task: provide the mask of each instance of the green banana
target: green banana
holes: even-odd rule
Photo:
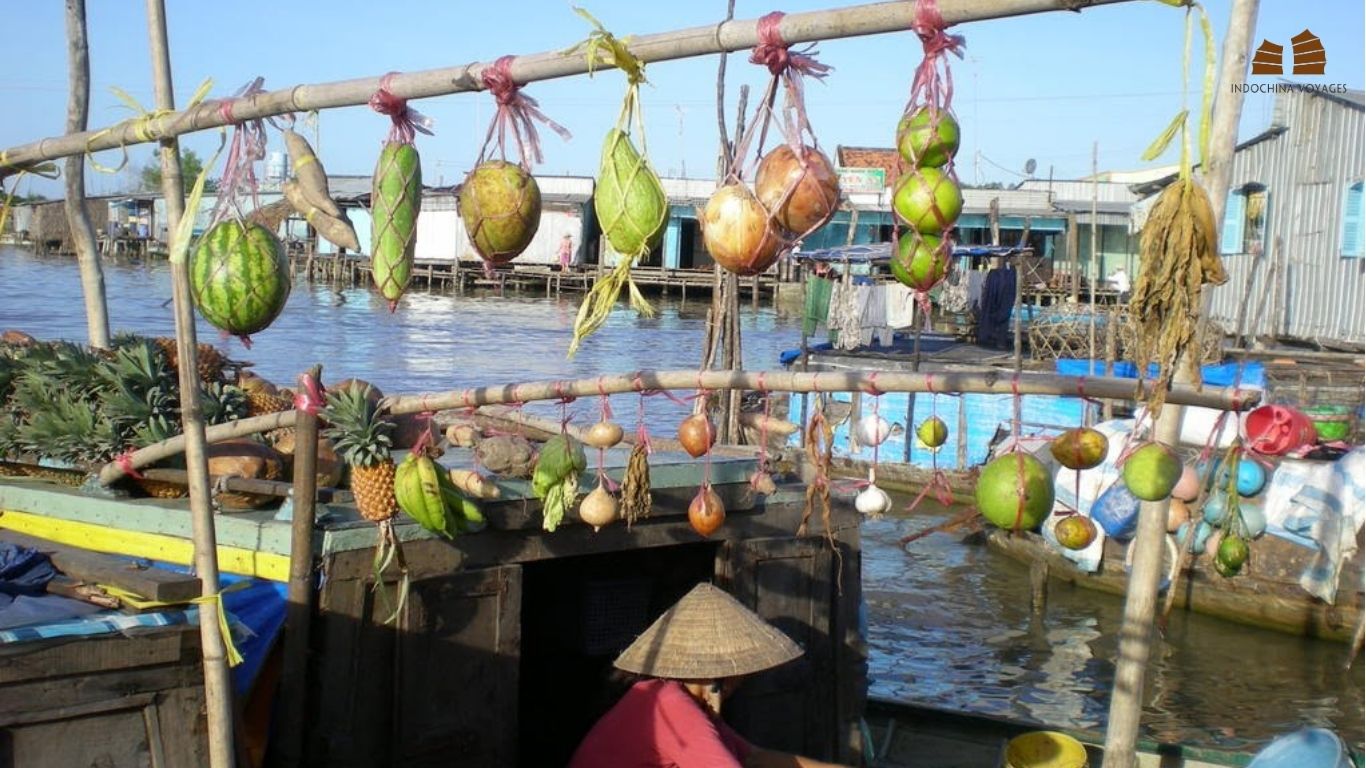
[[[461,533],[477,531],[485,527],[486,521],[478,504],[464,495],[450,478],[448,473],[440,473],[438,478],[440,483],[441,493],[455,525]]]
[[[395,493],[401,509],[425,529],[452,539],[451,519],[439,480],[441,473],[433,459],[428,456],[410,453],[396,470]]]
[[[417,463],[422,495],[425,499],[431,525],[424,525],[424,527],[448,538],[453,538],[454,533],[451,529],[452,515],[442,492],[441,478],[447,475],[430,456],[423,455],[418,458]]]

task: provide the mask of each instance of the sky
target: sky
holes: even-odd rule
[[[965,183],[1019,182],[1028,159],[1036,160],[1035,177],[1078,178],[1091,173],[1093,141],[1099,145],[1099,170],[1129,170],[1175,161],[1173,152],[1150,164],[1139,160],[1143,150],[1181,108],[1184,11],[1150,0],[1140,0],[1073,12],[1058,12],[960,25],[951,30],[966,37],[966,57],[953,60],[953,108],[964,128],[957,169]],[[565,49],[587,36],[588,28],[566,1],[520,0],[476,4],[467,0],[334,0],[328,3],[251,0],[217,3],[171,0],[167,4],[177,103],[182,105],[206,77],[214,80],[212,96],[227,96],[260,75],[268,89],[489,61],[502,55]],[[824,81],[806,86],[808,112],[820,143],[832,156],[837,145],[890,147],[922,49],[910,31],[819,43],[818,58],[835,69]],[[0,52],[1,149],[63,133],[67,84],[63,3],[7,1],[3,5],[9,33]],[[715,102],[716,56],[648,65],[643,98],[650,158],[660,174],[710,179],[715,168],[718,136]],[[149,108],[153,101],[143,2],[98,0],[87,3],[92,74],[91,129],[106,127],[133,115],[110,92],[117,85]],[[603,135],[615,121],[625,83],[620,72],[608,71],[527,85],[524,91],[574,134],[569,143],[543,129],[544,174],[594,175]],[[1362,0],[1262,0],[1254,45],[1265,39],[1284,45],[1306,27],[1321,38],[1328,57],[1327,76],[1291,79],[1363,88],[1366,29]],[[468,93],[412,102],[412,106],[436,120],[436,136],[419,136],[425,184],[456,184],[477,158],[492,110],[487,93]],[[319,155],[332,174],[370,174],[389,120],[363,106],[326,111],[316,124]],[[617,36],[652,33],[713,23],[725,14],[725,0],[659,3],[634,0],[581,0]],[[87,189],[94,195],[129,190],[152,155],[150,144],[128,148],[129,166],[117,175],[87,171]],[[740,53],[729,56],[727,121],[733,125],[736,93],[747,82],[755,102],[768,74]],[[1274,96],[1253,94],[1245,102],[1239,137],[1245,139],[1268,127]],[[1207,7],[1220,49],[1232,0],[1209,0]],[[219,143],[216,131],[183,138],[184,145],[207,157]],[[799,12],[835,7],[839,0],[788,0],[776,10]],[[60,183],[27,178],[18,191],[60,196]],[[756,18],[776,8],[748,0],[736,0],[736,18]],[[1197,74],[1203,57],[1197,32],[1192,66]],[[101,153],[101,165],[117,165],[120,153]],[[1192,78],[1191,106],[1198,106],[1198,78]],[[276,134],[271,149],[284,149]]]

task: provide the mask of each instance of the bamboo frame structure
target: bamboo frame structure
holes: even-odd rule
[[[381,75],[319,84],[300,84],[246,98],[210,100],[183,111],[174,111],[145,119],[136,118],[97,130],[48,138],[0,151],[0,179],[47,160],[136,145],[249,120],[290,113],[362,105],[380,88]],[[786,15],[778,28],[783,39],[793,44],[911,30],[917,4],[908,2],[884,2]],[[632,37],[628,45],[634,56],[647,63],[747,50],[759,43],[755,18]],[[957,0],[940,8],[946,25],[1057,11],[1079,11],[1084,8],[1129,2],[1136,0]],[[403,99],[418,99],[483,90],[481,72],[493,62],[474,62],[462,65],[393,75],[387,88]],[[514,57],[509,68],[515,82],[522,84],[588,73],[588,60],[582,52],[559,49]]]
[[[381,405],[394,415],[479,408],[488,405],[570,400],[616,394],[695,390],[714,391],[744,389],[771,392],[809,393],[852,392],[962,393],[1076,396],[1097,399],[1128,399],[1147,396],[1151,385],[1146,381],[1140,394],[1133,379],[1002,372],[938,372],[934,373],[745,371],[741,370],[677,370],[673,371],[642,371],[574,380],[530,382],[455,390],[446,392],[385,397]],[[1260,392],[1252,390],[1174,386],[1167,397],[1169,403],[1238,411],[1249,409],[1260,403]],[[210,443],[296,425],[297,411],[289,410],[208,427],[204,433]],[[140,468],[185,451],[185,437],[180,435],[133,452],[125,464],[111,462],[101,469],[97,481],[107,486],[125,475],[125,467]]]
[[[199,606],[209,759],[210,768],[233,768],[234,756],[232,688],[222,621],[224,610],[219,594],[219,574],[215,525],[206,456],[207,444],[200,405],[197,343],[188,267],[183,259],[172,259],[171,267],[181,409],[189,487],[195,570],[201,581],[203,598]],[[148,28],[157,109],[174,109],[174,93],[164,0],[147,0]],[[180,169],[178,140],[173,137],[160,141],[163,192],[170,232],[175,232],[180,220],[186,215],[184,189]]]

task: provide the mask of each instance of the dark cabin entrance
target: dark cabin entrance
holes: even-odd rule
[[[717,543],[701,543],[541,561],[523,565],[523,578],[518,760],[519,766],[565,766],[584,735],[626,689],[613,673],[612,660],[665,610],[699,582],[710,580],[715,570]]]

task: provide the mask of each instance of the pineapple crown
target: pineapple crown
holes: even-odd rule
[[[394,422],[381,413],[377,397],[373,397],[373,388],[367,385],[363,388],[351,387],[339,390],[329,390],[326,394],[326,404],[319,416],[329,424],[322,433],[332,441],[335,449],[350,466],[372,466],[390,460]]]

